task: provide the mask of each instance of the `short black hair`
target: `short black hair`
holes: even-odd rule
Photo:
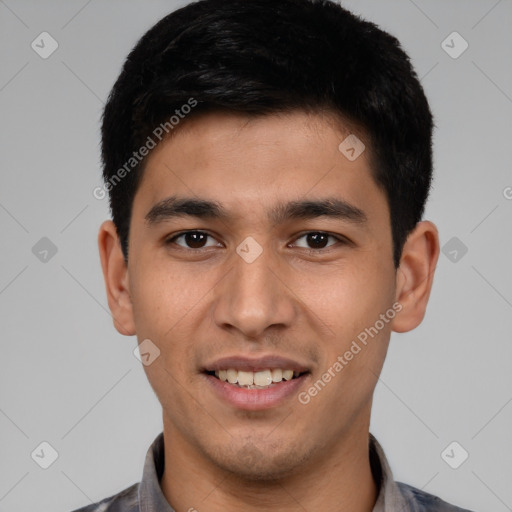
[[[109,97],[103,113],[102,136],[103,177],[109,194],[112,216],[120,239],[124,257],[128,259],[129,228],[133,201],[146,161],[144,147],[152,147],[179,126],[181,121],[208,111],[228,111],[257,116],[299,110],[311,112],[327,110],[364,129],[365,145],[371,149],[372,173],[376,182],[385,192],[389,204],[395,268],[399,265],[402,249],[409,233],[422,218],[432,179],[432,115],[422,87],[407,55],[396,38],[330,0],[201,0],[189,4],[164,17],[142,37],[128,56]]]

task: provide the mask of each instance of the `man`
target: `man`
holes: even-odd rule
[[[152,27],[131,52],[105,106],[102,133],[105,190],[109,192],[113,221],[104,222],[99,232],[99,246],[109,305],[118,332],[138,338],[146,374],[163,408],[163,432],[149,449],[141,482],[82,511],[153,511],[200,512],[320,510],[361,512],[418,511],[461,511],[438,498],[394,480],[381,447],[369,431],[372,396],[385,359],[391,332],[407,332],[418,326],[424,317],[439,251],[437,228],[422,217],[432,178],[432,118],[426,98],[407,57],[393,37],[328,0],[204,0],[175,11]]]

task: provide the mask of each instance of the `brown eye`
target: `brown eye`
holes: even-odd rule
[[[323,249],[334,244],[332,243],[328,245],[329,239],[341,241],[341,240],[334,236],[324,232],[310,232],[301,236],[297,240],[305,239],[305,245],[298,244],[296,243],[297,246],[309,249]]]
[[[310,244],[311,248],[325,248],[328,242],[329,236],[323,233],[311,233],[305,236],[308,244]]]
[[[214,242],[214,244],[206,245],[208,238],[214,240],[212,236],[207,233],[200,231],[188,231],[175,236],[169,239],[167,243],[175,243],[181,247],[189,249],[199,249],[216,245]],[[178,240],[182,240],[182,243],[179,243]]]

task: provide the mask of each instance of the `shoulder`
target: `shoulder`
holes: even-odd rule
[[[111,496],[100,501],[76,510],[72,512],[139,512],[138,499],[138,495],[139,483],[136,483],[125,489],[119,493]]]
[[[438,497],[406,484],[400,482],[396,482],[401,493],[407,502],[415,506],[410,508],[416,512],[472,512],[450,504]]]

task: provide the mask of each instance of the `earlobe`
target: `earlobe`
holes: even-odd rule
[[[408,237],[404,245],[396,279],[396,301],[400,303],[403,308],[393,321],[392,328],[395,332],[406,332],[415,328],[420,324],[424,317],[433,282],[435,268],[439,257],[439,238],[436,226],[428,220],[419,223]]]
[[[115,225],[112,221],[105,221],[100,228],[98,236],[98,245],[106,290],[109,307],[113,318],[115,328],[123,335],[131,336],[136,334],[133,316],[133,310],[129,287],[128,271],[126,263],[123,256],[119,239]]]

